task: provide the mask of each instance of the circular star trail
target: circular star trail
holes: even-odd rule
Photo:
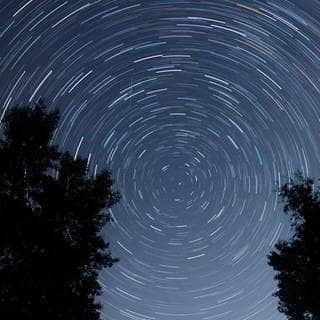
[[[105,167],[109,168],[122,195],[122,201],[110,211],[114,221],[104,230],[113,255],[120,258],[120,263],[101,273],[103,319],[187,320],[236,319],[280,320],[284,318],[277,310],[277,301],[271,296],[275,289],[272,270],[267,264],[266,255],[278,240],[288,237],[290,230],[277,195],[277,188],[300,170],[304,176],[319,177],[320,61],[320,3],[316,1],[259,1],[203,0],[106,1],[23,0],[19,1],[0,1],[0,52],[1,120],[8,109],[16,103],[35,103],[41,96],[50,108],[60,108],[61,120],[53,140],[64,150],[70,150],[75,157],[87,157],[92,175]]]

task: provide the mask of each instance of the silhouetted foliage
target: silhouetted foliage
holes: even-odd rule
[[[0,142],[0,319],[18,319],[29,320],[40,319],[93,320],[100,319],[100,305],[95,301],[101,290],[98,280],[98,273],[102,268],[111,266],[116,261],[108,250],[108,245],[101,236],[102,227],[110,220],[106,209],[119,202],[119,193],[112,190],[113,182],[108,171],[102,171],[94,178],[87,173],[87,161],[83,159],[74,160],[69,153],[59,152],[56,146],[49,144],[59,119],[58,112],[47,112],[41,102],[34,107],[14,107],[8,112],[1,125],[3,138]]]
[[[320,191],[319,187],[315,186],[313,179],[303,179],[301,175],[297,175],[296,180],[284,185],[281,189],[280,194],[285,201],[284,212],[290,214],[294,233],[290,241],[279,241],[276,245],[276,250],[270,253],[268,260],[269,265],[272,266],[277,273],[275,278],[278,282],[278,290],[274,295],[279,298],[279,303],[278,307],[279,311],[283,313],[291,320],[320,320]]]

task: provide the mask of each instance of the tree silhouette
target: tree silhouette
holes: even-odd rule
[[[0,140],[0,319],[42,319],[95,320],[100,319],[99,310],[102,306],[95,301],[101,290],[98,280],[98,273],[102,268],[111,266],[117,260],[112,257],[101,234],[102,229],[110,219],[106,210],[118,202],[120,198],[118,192],[113,191],[113,182],[108,171],[102,171],[94,178],[89,175],[85,158],[74,160],[69,153],[58,152],[57,146],[50,143],[59,119],[58,112],[47,112],[41,102],[32,108],[28,106],[11,108],[5,117],[1,126],[3,139]]]
[[[298,174],[295,181],[291,181],[282,187],[280,194],[285,201],[284,212],[290,214],[294,233],[290,241],[280,241],[275,245],[276,250],[270,253],[268,257],[268,263],[277,272],[275,278],[278,282],[278,289],[274,295],[279,298],[278,310],[283,313],[291,320],[320,320],[320,188],[315,185],[314,180],[309,178],[304,179]]]

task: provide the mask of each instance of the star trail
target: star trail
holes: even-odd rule
[[[103,290],[100,300],[103,304],[102,318],[106,320],[231,320],[279,320],[284,318],[277,310],[277,301],[272,295],[276,286],[266,256],[278,240],[289,236],[290,228],[277,193],[277,187],[286,182],[299,169],[304,176],[319,177],[320,62],[320,2],[311,0],[300,1],[164,0],[99,0],[95,1],[69,0],[4,1],[0,2],[0,54],[1,120],[10,106],[23,103],[34,103],[42,97],[50,109],[60,108],[61,120],[53,141],[75,157],[88,157],[88,166],[94,175],[102,168],[109,168],[122,195],[122,201],[110,211],[113,220],[104,231],[106,239],[111,242],[111,253],[121,261],[111,268],[103,271],[99,280]]]

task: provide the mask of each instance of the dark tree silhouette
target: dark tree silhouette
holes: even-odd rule
[[[3,139],[0,140],[0,319],[18,319],[29,320],[40,319],[93,320],[100,319],[100,305],[95,299],[102,293],[98,281],[98,273],[102,268],[111,266],[116,261],[108,250],[108,245],[102,237],[101,230],[110,219],[106,210],[119,201],[119,194],[113,190],[113,182],[108,171],[104,170],[93,178],[88,172],[86,159],[74,160],[69,153],[62,153],[50,142],[59,119],[58,112],[46,112],[44,105],[40,103],[33,107],[14,107],[7,113],[1,126]]]
[[[270,253],[268,257],[268,263],[277,272],[275,278],[278,282],[278,289],[274,295],[279,298],[278,310],[283,313],[291,320],[320,320],[320,188],[315,185],[314,180],[309,178],[303,179],[300,173],[298,174],[295,181],[285,184],[281,189],[280,194],[285,201],[284,212],[290,214],[294,233],[290,241],[279,241],[276,245],[276,250]]]

